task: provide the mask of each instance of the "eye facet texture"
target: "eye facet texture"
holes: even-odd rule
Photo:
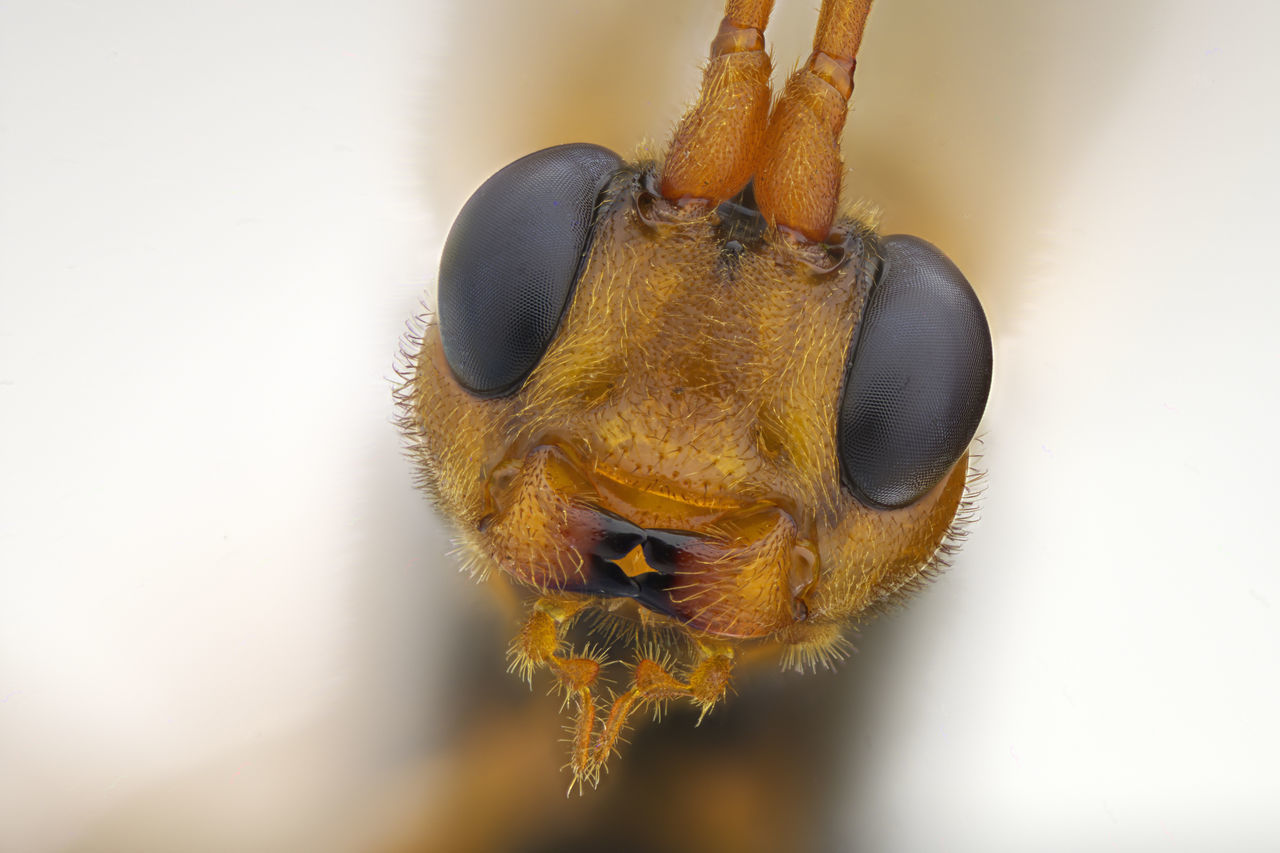
[[[541,150],[515,161],[489,178],[468,200],[452,226],[443,251],[439,280],[438,305],[440,332],[446,360],[461,385],[478,396],[498,396],[514,391],[542,357],[552,340],[570,296],[592,234],[599,194],[621,166],[620,157],[603,147],[587,144],[567,144]]]
[[[991,339],[984,311],[964,276],[936,247],[914,236],[896,235],[882,239],[884,267],[871,292],[852,351],[839,412],[838,447],[845,484],[864,502],[885,507],[900,507],[912,503],[936,485],[967,448],[981,419],[990,387],[992,363]]]

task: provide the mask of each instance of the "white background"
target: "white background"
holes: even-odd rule
[[[413,490],[390,418],[390,363],[403,324],[430,283],[448,222],[477,183],[509,160],[550,143],[593,140],[630,155],[642,137],[660,143],[690,97],[719,13],[716,1],[398,2],[0,1],[0,850],[104,849],[103,826],[140,848],[291,849],[309,825],[430,751],[449,701],[450,660],[487,592],[456,573],[445,532]],[[879,202],[887,231],[913,231],[938,243],[965,269],[987,305],[997,342],[997,376],[984,428],[989,487],[983,517],[953,570],[905,611],[871,626],[841,677],[859,679],[859,726],[837,745],[862,783],[834,819],[832,849],[1274,849],[1280,845],[1280,587],[1274,550],[1279,286],[1275,270],[1280,7],[1264,2],[880,0],[868,30],[846,142],[851,197]],[[770,35],[780,73],[807,54],[812,4],[781,0]]]

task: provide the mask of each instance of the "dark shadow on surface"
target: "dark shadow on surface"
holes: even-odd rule
[[[829,738],[859,721],[849,718],[849,699],[858,682],[848,672],[801,676],[756,670],[738,680],[738,694],[698,726],[695,712],[674,706],[659,724],[640,720],[597,789],[565,797],[569,775],[562,769],[567,757],[557,699],[543,695],[549,679],[537,678],[532,692],[501,670],[502,643],[474,644],[475,659],[459,662],[454,696],[457,712],[448,729],[451,746],[422,771],[444,783],[434,788],[422,779],[411,780],[424,794],[418,812],[406,814],[378,850],[411,851],[477,850],[528,853],[592,851],[761,851],[826,849],[822,825],[813,821],[814,808],[830,797],[826,787],[837,776],[843,756]],[[625,676],[614,667],[615,682]],[[497,638],[503,628],[490,624]]]

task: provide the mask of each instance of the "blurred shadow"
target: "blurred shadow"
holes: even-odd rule
[[[630,741],[596,790],[565,796],[570,776],[562,769],[567,757],[557,699],[543,695],[547,679],[536,679],[534,692],[503,672],[500,663],[511,626],[485,619],[468,634],[468,654],[455,660],[452,687],[453,719],[444,724],[449,744],[383,791],[362,820],[374,838],[367,849],[382,851],[505,851],[523,853],[609,849],[621,851],[761,851],[825,849],[825,828],[813,819],[832,799],[831,782],[843,757],[830,738],[859,723],[849,716],[849,699],[856,680],[831,672],[808,677],[757,670],[739,681],[739,693],[698,726],[695,712],[674,706],[659,725],[641,721],[629,734]]]

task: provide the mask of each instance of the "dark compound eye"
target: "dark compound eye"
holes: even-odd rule
[[[622,165],[616,153],[591,144],[567,144],[538,151],[512,163],[493,175],[471,196],[453,224],[445,244],[440,269],[438,301],[440,331],[446,360],[460,384],[479,396],[497,396],[514,391],[542,357],[551,342],[570,297],[593,231],[597,201],[604,187]]]
[[[969,445],[985,408],[991,380],[992,352],[986,317],[973,290],[955,265],[931,244],[912,236],[896,235],[882,240],[884,267],[870,295],[850,357],[839,414],[838,447],[845,485],[866,502],[888,508],[911,504],[938,483]]]

